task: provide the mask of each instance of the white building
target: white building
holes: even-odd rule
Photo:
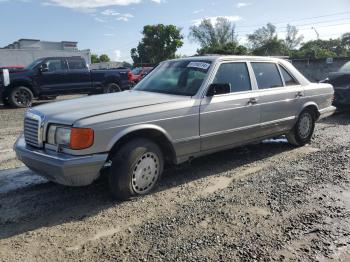
[[[68,41],[54,42],[46,41],[42,41],[34,39],[21,39],[0,49],[0,66],[22,65],[24,66],[28,65],[38,58],[47,57],[61,57],[78,56],[82,57],[86,60],[88,64],[91,64],[91,55],[90,50],[78,50],[77,42]]]

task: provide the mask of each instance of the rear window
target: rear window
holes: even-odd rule
[[[78,59],[76,60],[68,60],[69,69],[72,70],[83,69],[87,69],[87,66],[85,61],[83,60]]]
[[[267,89],[271,88],[282,87],[283,83],[278,69],[276,64],[272,63],[265,63],[263,62],[255,63],[253,61],[252,65],[255,75],[259,89]]]
[[[286,86],[300,85],[299,84],[294,78],[293,78],[289,72],[281,66],[280,65],[280,69]]]

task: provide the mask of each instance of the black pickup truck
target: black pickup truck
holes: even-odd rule
[[[109,93],[122,91],[130,88],[130,74],[128,69],[89,70],[85,60],[80,57],[48,57],[37,60],[22,70],[10,70],[6,72],[0,69],[0,97],[5,105],[10,105],[16,107],[27,107],[31,105],[33,99],[52,99],[59,95],[72,94],[92,94]]]

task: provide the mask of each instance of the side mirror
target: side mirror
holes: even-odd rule
[[[207,97],[211,97],[217,95],[230,93],[231,91],[231,85],[229,83],[217,84],[219,83],[214,83],[209,86],[209,88],[207,92]]]
[[[41,64],[40,69],[41,72],[48,72],[49,70],[47,64],[43,63],[45,64]]]

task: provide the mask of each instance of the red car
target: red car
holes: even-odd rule
[[[137,67],[132,70],[130,76],[130,80],[135,83],[137,83],[153,69],[153,67]]]

